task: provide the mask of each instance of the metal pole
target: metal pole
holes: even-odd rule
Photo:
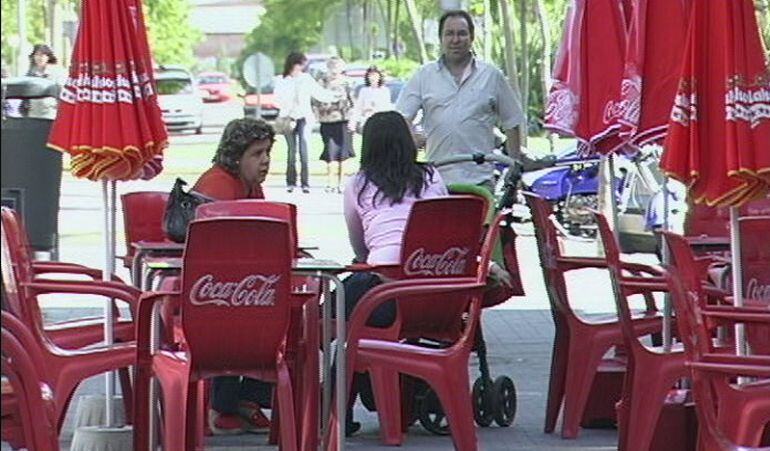
[[[672,310],[670,292],[664,293],[664,312],[662,334],[664,352],[671,352],[672,340]],[[670,205],[668,186],[668,177],[664,177],[663,187],[664,203],[663,201],[664,215],[663,230],[670,231],[670,223],[669,219]],[[662,256],[662,263],[667,266],[670,262],[670,257],[668,247],[663,240],[661,252]]]
[[[111,197],[108,192],[108,184],[111,183],[103,179],[102,187],[104,214],[104,234],[105,262],[103,273],[103,280],[109,281],[112,273],[111,269],[112,257],[112,245],[111,240],[112,236],[111,227],[112,226],[111,215],[112,209],[110,205],[110,201]],[[114,380],[112,371],[105,374],[105,411],[106,426],[111,427],[113,424],[113,408]],[[106,345],[111,345],[114,341],[112,325],[113,321],[113,317],[112,302],[105,302],[104,307],[104,336]]]
[[[734,302],[734,306],[742,308],[744,299],[743,295],[740,236],[739,227],[739,212],[737,207],[730,207],[730,241],[731,255],[732,277],[732,286]],[[736,341],[736,355],[747,355],[745,336],[745,330],[743,324],[736,324],[735,329]]]
[[[256,119],[262,119],[261,97],[262,93],[261,68],[260,69],[261,58],[258,56],[255,60],[256,71],[257,81],[257,100],[258,100],[257,104]]]

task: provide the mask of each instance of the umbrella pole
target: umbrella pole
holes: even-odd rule
[[[104,212],[104,226],[105,262],[103,274],[103,280],[109,281],[114,271],[113,243],[114,239],[114,232],[113,228],[115,212],[114,205],[111,201],[114,197],[115,181],[109,182],[103,179],[102,184],[102,188]],[[113,371],[105,373],[105,410],[106,426],[111,427],[114,421],[113,414],[113,409],[115,382]],[[104,332],[105,344],[109,346],[114,343],[113,325],[113,313],[112,302],[106,302],[104,308]],[[108,185],[111,185],[112,195],[108,194]]]
[[[610,154],[606,156],[608,165],[609,177],[609,189],[610,193],[609,200],[610,200],[612,229],[615,239],[620,246],[618,227],[618,219],[619,215],[618,211],[617,192],[617,181],[615,173],[614,154]]]
[[[662,333],[663,349],[666,353],[671,352],[672,342],[672,309],[670,293],[666,292],[664,295],[664,309]],[[664,197],[663,206],[664,211],[663,228],[664,231],[670,231],[670,223],[669,219],[670,209],[670,203],[668,187],[668,176],[663,178],[663,184],[662,188]],[[663,239],[661,249],[662,263],[666,266],[670,264],[670,256],[668,246]]]
[[[740,239],[739,222],[739,212],[737,207],[730,207],[730,241],[731,255],[732,277],[732,288],[733,292],[734,306],[739,307],[743,307],[743,294]],[[744,324],[735,324],[736,348],[736,355],[747,355]]]

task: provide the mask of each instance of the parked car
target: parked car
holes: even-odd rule
[[[167,128],[172,131],[194,130],[196,134],[202,133],[203,119],[203,101],[192,74],[183,67],[175,66],[160,66],[155,72],[158,94],[158,98],[162,113],[162,118]]]
[[[261,118],[267,121],[272,121],[278,116],[279,110],[275,100],[274,85],[271,84],[261,89],[259,95],[253,88],[244,98],[244,117],[248,117],[257,118],[257,114],[258,106],[261,107]]]
[[[220,72],[204,72],[199,74],[197,79],[198,87],[203,95],[203,102],[222,102],[230,100],[233,98],[232,80],[224,73]]]

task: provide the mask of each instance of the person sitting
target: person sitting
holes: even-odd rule
[[[213,166],[201,175],[193,189],[202,194],[217,200],[264,199],[262,185],[268,173],[270,162],[270,153],[275,140],[275,134],[271,126],[260,119],[243,118],[230,121],[224,130],[213,160]],[[213,434],[218,435],[236,434],[246,431],[256,432],[269,430],[270,422],[261,411],[261,406],[269,406],[271,398],[271,385],[257,380],[238,376],[221,376],[213,378],[211,398],[212,409],[209,413],[209,426]]]
[[[441,176],[430,164],[416,162],[417,149],[406,121],[397,111],[374,113],[364,124],[360,168],[358,173],[348,181],[344,191],[344,213],[350,240],[355,256],[355,261],[374,265],[399,263],[404,230],[413,205],[416,200],[448,196],[448,191]],[[348,318],[356,304],[368,290],[381,282],[376,274],[367,272],[356,272],[344,280],[346,307],[346,318]],[[396,311],[394,303],[385,303],[374,311],[368,322],[371,327],[388,327],[395,319]],[[348,430],[351,434],[360,428],[360,424],[352,422],[352,409],[347,413]],[[361,386],[367,381],[358,375],[355,385]]]

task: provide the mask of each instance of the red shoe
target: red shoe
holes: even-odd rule
[[[234,435],[243,433],[245,430],[243,426],[243,422],[239,415],[235,414],[222,414],[212,409],[209,412],[209,416],[208,420],[209,426],[213,435]]]
[[[271,424],[270,420],[265,416],[258,404],[253,402],[241,401],[239,407],[239,413],[243,429],[248,432],[259,433],[265,433],[269,432]]]

